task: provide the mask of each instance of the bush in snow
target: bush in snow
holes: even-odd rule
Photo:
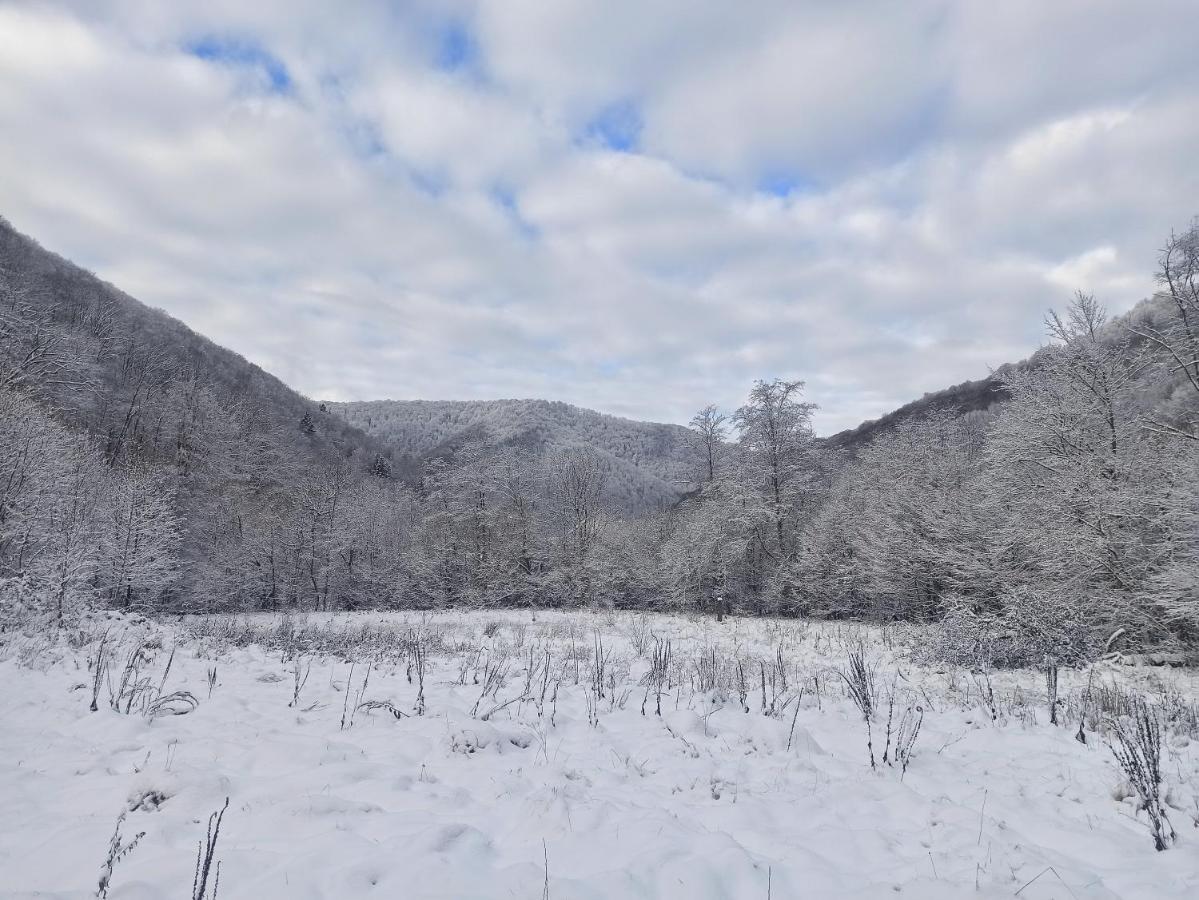
[[[1049,656],[1064,665],[1076,665],[1097,659],[1110,651],[1119,635],[1124,607],[1115,597],[1102,602],[1093,599],[1086,602],[1051,591],[1023,585],[1004,590],[994,608],[984,608],[961,597],[951,597],[946,602],[946,614],[938,629],[936,638],[923,654],[927,658],[973,669],[1008,668],[1036,666]]]
[[[1129,783],[1138,796],[1140,809],[1144,809],[1148,817],[1155,848],[1159,851],[1165,850],[1176,836],[1167,816],[1162,791],[1163,780],[1161,766],[1162,729],[1156,710],[1139,697],[1128,716],[1111,719],[1111,750]]]

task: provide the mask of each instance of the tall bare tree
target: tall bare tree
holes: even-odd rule
[[[707,473],[707,481],[712,482],[716,479],[718,459],[728,433],[726,425],[727,417],[718,411],[717,406],[709,404],[694,415],[689,424],[697,433]]]
[[[810,423],[815,405],[801,400],[803,381],[756,381],[745,404],[736,411],[733,421],[739,432],[739,442],[751,480],[757,484],[770,513],[774,535],[771,540],[762,539],[763,546],[781,564],[794,550],[792,538],[802,490],[806,483],[806,462],[814,438]]]

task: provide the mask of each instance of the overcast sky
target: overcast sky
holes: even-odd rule
[[[1199,61],[1194,0],[905,0],[901,2],[705,2],[701,0],[497,0],[493,2],[131,2],[0,3],[0,214],[44,244],[263,366],[310,396],[331,399],[548,397],[635,418],[682,422],[708,401],[735,408],[755,378],[803,378],[825,434],[1028,354],[1042,342],[1042,313],[1081,287],[1120,312],[1151,291],[1157,246],[1199,211]]]

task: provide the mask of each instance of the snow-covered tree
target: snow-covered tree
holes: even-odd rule
[[[163,474],[143,465],[134,464],[121,470],[111,479],[108,518],[102,533],[100,544],[102,556],[99,583],[102,592],[116,607],[129,608],[153,605],[174,586],[179,570],[178,550],[180,531],[168,481]]]
[[[728,435],[727,416],[719,412],[717,406],[709,404],[694,415],[688,424],[697,434],[706,479],[709,483],[715,480],[725,440]]]

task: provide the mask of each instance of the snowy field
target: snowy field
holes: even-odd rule
[[[924,632],[763,620],[714,620],[659,616],[492,612],[197,619],[169,625],[100,617],[63,639],[41,634],[5,635],[0,650],[0,893],[5,897],[93,897],[108,867],[110,898],[188,897],[210,816],[228,802],[214,850],[207,896],[218,878],[220,898],[785,898],[884,897],[1159,898],[1199,896],[1199,759],[1195,715],[1199,683],[1194,672],[1114,666],[1060,673],[1058,726],[1049,725],[1045,672],[978,673],[919,665]],[[1160,853],[1099,727],[1127,698],[1126,690],[1145,694],[1168,721],[1163,749],[1167,810],[1178,840]],[[869,732],[841,674],[856,648],[875,671],[877,707]],[[121,813],[120,852],[106,863]],[[105,631],[100,681],[93,676]],[[1081,716],[1087,742],[1075,739]]]

